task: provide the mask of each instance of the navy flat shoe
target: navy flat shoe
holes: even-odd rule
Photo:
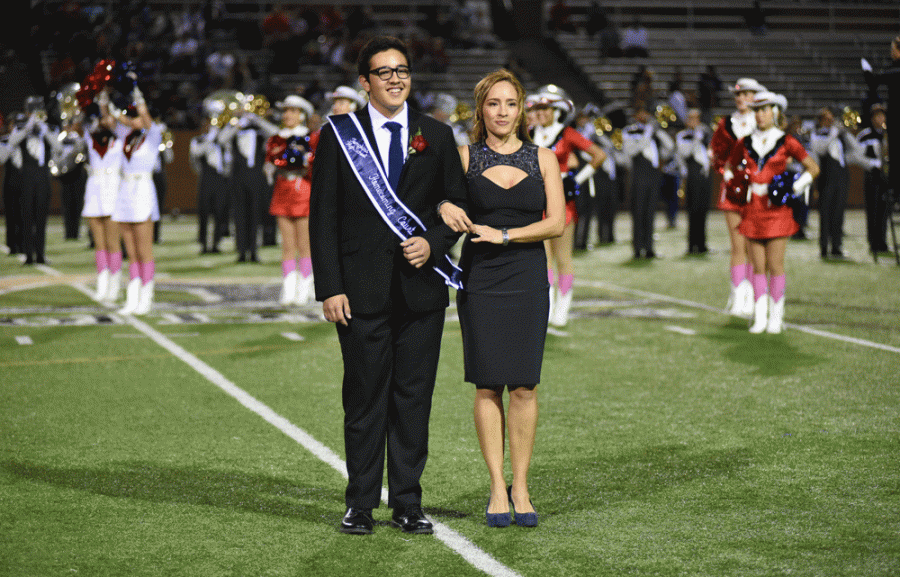
[[[514,521],[518,526],[525,527],[536,527],[538,524],[538,515],[536,512],[520,513],[515,513],[515,506],[511,494],[511,486],[509,486],[508,491],[510,506],[514,514]],[[533,509],[534,508],[533,504],[530,500]]]

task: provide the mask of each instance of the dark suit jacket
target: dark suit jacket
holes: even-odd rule
[[[360,185],[338,143],[332,126],[327,121],[322,130],[313,167],[310,221],[310,235],[316,299],[321,302],[337,294],[347,294],[352,314],[378,314],[389,309],[392,279],[397,275],[401,290],[410,311],[423,312],[448,307],[448,291],[443,278],[432,269],[435,259],[443,258],[459,237],[441,221],[436,208],[441,201],[448,200],[466,209],[466,184],[452,131],[447,125],[407,108],[409,115],[409,135],[415,135],[419,129],[429,146],[422,151],[409,155],[404,165],[397,195],[419,218],[428,230],[423,236],[430,244],[431,256],[428,262],[417,270],[403,258],[399,237],[385,224]],[[355,112],[380,161],[367,107]]]

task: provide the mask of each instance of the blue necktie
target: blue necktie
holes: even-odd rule
[[[391,139],[388,158],[389,163],[388,170],[388,176],[391,186],[395,192],[397,191],[403,164],[403,152],[401,142],[401,133],[402,125],[396,122],[386,122],[383,126],[391,131]]]

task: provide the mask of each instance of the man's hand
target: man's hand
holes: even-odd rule
[[[444,223],[454,231],[458,233],[465,232],[471,232],[473,224],[466,214],[465,211],[450,202],[444,202],[439,209],[439,213]]]
[[[348,326],[348,321],[352,318],[350,311],[349,301],[346,294],[339,294],[328,298],[323,303],[323,312],[327,321],[339,323]]]
[[[422,237],[417,236],[409,238],[401,243],[403,254],[407,261],[416,268],[421,268],[428,260],[431,254],[430,244]]]

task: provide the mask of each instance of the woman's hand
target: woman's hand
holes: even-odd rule
[[[444,223],[448,226],[455,232],[472,232],[473,224],[466,214],[462,209],[450,202],[443,202],[439,209],[439,213]]]
[[[503,244],[503,239],[501,230],[496,229],[492,227],[484,225],[472,225],[471,233],[476,236],[471,237],[471,241],[475,243],[482,242],[488,242],[492,244]]]

